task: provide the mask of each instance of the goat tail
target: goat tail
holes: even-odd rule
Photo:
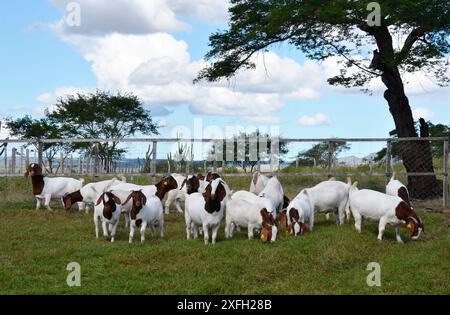
[[[347,183],[351,188],[352,184],[352,181],[350,176],[348,177],[347,178]]]
[[[353,192],[358,191],[358,186],[357,188],[358,182],[356,181],[350,186],[349,193],[349,197]]]
[[[121,181],[125,183],[127,183],[127,180],[125,176],[123,175],[121,175],[120,178]]]
[[[391,181],[394,180],[395,180],[396,173],[394,170],[392,177],[391,176]]]
[[[83,186],[85,182],[85,179],[84,178],[80,178],[79,181],[80,181]]]

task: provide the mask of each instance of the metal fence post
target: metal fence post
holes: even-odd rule
[[[99,153],[99,143],[95,143],[94,150],[95,161],[94,164],[94,173],[95,181],[97,181],[99,176],[99,166],[100,162]]]
[[[443,204],[444,208],[448,208],[448,192],[449,194],[448,188],[449,190],[448,172],[449,164],[448,166],[449,160],[449,140],[445,138],[444,143],[444,148],[443,152],[444,156],[443,157],[444,162],[443,168],[444,166],[444,170],[443,191]]]
[[[64,170],[65,166],[64,163],[65,161],[64,156],[64,155],[61,151],[60,156],[60,173],[63,174],[64,174]]]
[[[390,140],[387,141],[386,160],[386,176],[385,180],[386,184],[389,182],[390,178],[392,175],[392,167],[391,163],[392,149],[392,141]]]
[[[38,144],[38,164],[41,168],[43,165],[43,144],[44,143],[40,142]]]
[[[156,175],[156,168],[157,150],[157,141],[153,141],[152,159],[151,173],[153,183],[155,183]]]
[[[327,165],[328,171],[327,169],[328,174],[328,178],[334,177],[333,176],[332,172],[333,156],[333,146],[331,141],[328,141],[328,158]]]
[[[12,150],[11,165],[11,173],[14,174],[16,173],[16,160],[17,152],[17,148],[14,147]]]

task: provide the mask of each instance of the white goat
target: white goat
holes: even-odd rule
[[[262,230],[260,229],[265,229],[267,233],[261,233],[262,240],[274,242],[276,239],[278,230],[274,218],[271,213],[268,212],[266,208],[262,208],[259,204],[242,199],[232,199],[227,203],[226,216],[225,237],[230,238],[233,236],[234,226],[248,228],[248,239],[251,240],[255,229]]]
[[[386,194],[393,196],[397,196],[404,200],[407,204],[411,206],[411,202],[409,194],[409,192],[406,186],[398,180],[395,179],[395,172],[394,172],[392,177],[386,187]]]
[[[250,184],[250,192],[255,194],[258,195],[265,187],[269,179],[268,177],[258,172],[255,172],[252,177],[252,180]]]
[[[79,202],[84,202],[86,213],[89,210],[86,204],[94,204],[98,199],[98,197],[110,187],[114,185],[117,185],[126,181],[126,180],[123,176],[121,181],[116,178],[109,180],[105,180],[103,181],[90,183],[85,185],[80,189],[70,193],[65,194],[62,198],[65,210],[69,210],[74,203]]]
[[[187,239],[191,239],[191,232],[196,239],[198,235],[198,227],[202,226],[204,237],[205,246],[209,243],[209,233],[208,228],[212,228],[212,244],[215,244],[221,220],[222,220],[225,206],[229,193],[227,193],[228,187],[222,179],[218,178],[211,181],[206,187],[203,193],[193,193],[187,196],[185,206],[185,218]]]
[[[117,196],[110,192],[106,192],[101,194],[95,204],[94,209],[94,215],[93,220],[94,220],[96,239],[99,235],[98,223],[98,219],[101,218],[102,224],[103,233],[103,237],[108,237],[108,226],[111,233],[111,242],[114,242],[116,232],[120,217],[121,211],[121,200]]]
[[[290,233],[295,235],[302,234],[307,234],[308,230],[312,231],[314,226],[314,207],[310,198],[307,190],[302,190],[290,203],[285,212],[286,218],[286,225],[288,228]],[[308,226],[305,224],[308,223]],[[280,220],[280,222],[284,220]]]
[[[148,225],[149,226],[152,238],[154,235],[154,228],[158,224],[161,240],[164,236],[164,216],[163,207],[161,201],[158,197],[154,196],[147,198],[142,191],[132,191],[131,193],[123,204],[126,204],[131,198],[132,204],[132,208],[130,214],[131,221],[130,226],[129,243],[131,244],[133,240],[136,227],[140,227],[141,239],[142,244],[145,240],[145,231]]]
[[[81,189],[84,183],[84,179],[77,180],[77,179],[62,177],[52,177],[52,178],[43,176],[42,169],[38,164],[33,163],[28,166],[25,176],[31,175],[33,194],[36,199],[36,209],[40,209],[42,202],[48,210],[52,210],[50,204],[51,199],[60,199],[66,194]],[[84,204],[80,201],[77,206],[81,211],[84,207]]]
[[[277,217],[282,210],[283,209],[284,201],[284,192],[281,184],[276,176],[274,176],[268,180],[264,188],[258,195],[258,196],[267,198],[271,201],[273,206],[276,211],[275,215],[274,213],[274,218],[278,218]]]
[[[348,184],[338,181],[330,181],[330,180],[322,182],[311,188],[304,189],[307,193],[312,204],[315,212],[320,212],[325,213],[334,212],[336,215],[336,224],[344,224],[345,214],[349,219],[350,212],[348,205],[349,190],[351,185],[350,178]]]
[[[352,213],[355,220],[355,227],[360,234],[361,232],[361,226],[363,218],[379,221],[378,234],[378,238],[381,242],[387,224],[395,225],[396,237],[397,242],[403,243],[400,234],[400,224],[405,223],[410,237],[414,240],[418,239],[422,233],[424,229],[423,225],[420,219],[407,203],[397,196],[392,196],[375,191],[367,189],[359,190],[355,187],[357,183],[354,183],[350,190],[350,195],[349,202]]]

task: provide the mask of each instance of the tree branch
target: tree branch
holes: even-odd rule
[[[426,34],[429,30],[429,28],[425,26],[420,26],[412,31],[408,36],[400,52],[401,57],[402,56],[407,56],[415,42],[422,36]]]

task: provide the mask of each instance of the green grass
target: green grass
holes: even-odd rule
[[[135,236],[135,242],[130,246],[127,241],[129,235],[120,222],[116,243],[112,244],[103,239],[95,240],[91,213],[87,214],[74,211],[64,212],[56,201],[53,205],[55,211],[35,211],[28,183],[23,179],[8,179],[8,185],[1,181],[2,196],[7,200],[0,203],[0,294],[251,294],[450,294],[450,218],[445,214],[423,212],[419,213],[425,223],[426,234],[421,241],[408,241],[405,229],[401,230],[405,244],[396,244],[394,227],[388,227],[383,242],[376,240],[377,222],[364,222],[362,234],[358,234],[351,223],[340,226],[334,225],[334,219],[327,221],[323,215],[319,215],[313,232],[303,237],[282,236],[275,244],[263,244],[256,238],[248,242],[245,231],[237,233],[232,240],[225,240],[222,227],[216,245],[205,246],[202,239],[186,241],[184,217],[178,214],[167,215],[165,224],[166,232],[164,240],[151,239],[147,231],[147,241],[143,244],[139,244],[139,234]],[[321,179],[282,178],[283,185],[289,197],[293,197],[299,189]],[[66,267],[69,262],[78,262],[81,266],[81,287],[68,287],[66,283],[67,272]],[[381,287],[367,287],[366,278],[369,273],[366,269],[368,262],[378,262],[381,266]],[[228,178],[228,182],[232,189],[248,189],[249,178]],[[373,184],[377,187],[383,184],[364,182],[368,186]],[[139,180],[148,182],[147,178]]]

